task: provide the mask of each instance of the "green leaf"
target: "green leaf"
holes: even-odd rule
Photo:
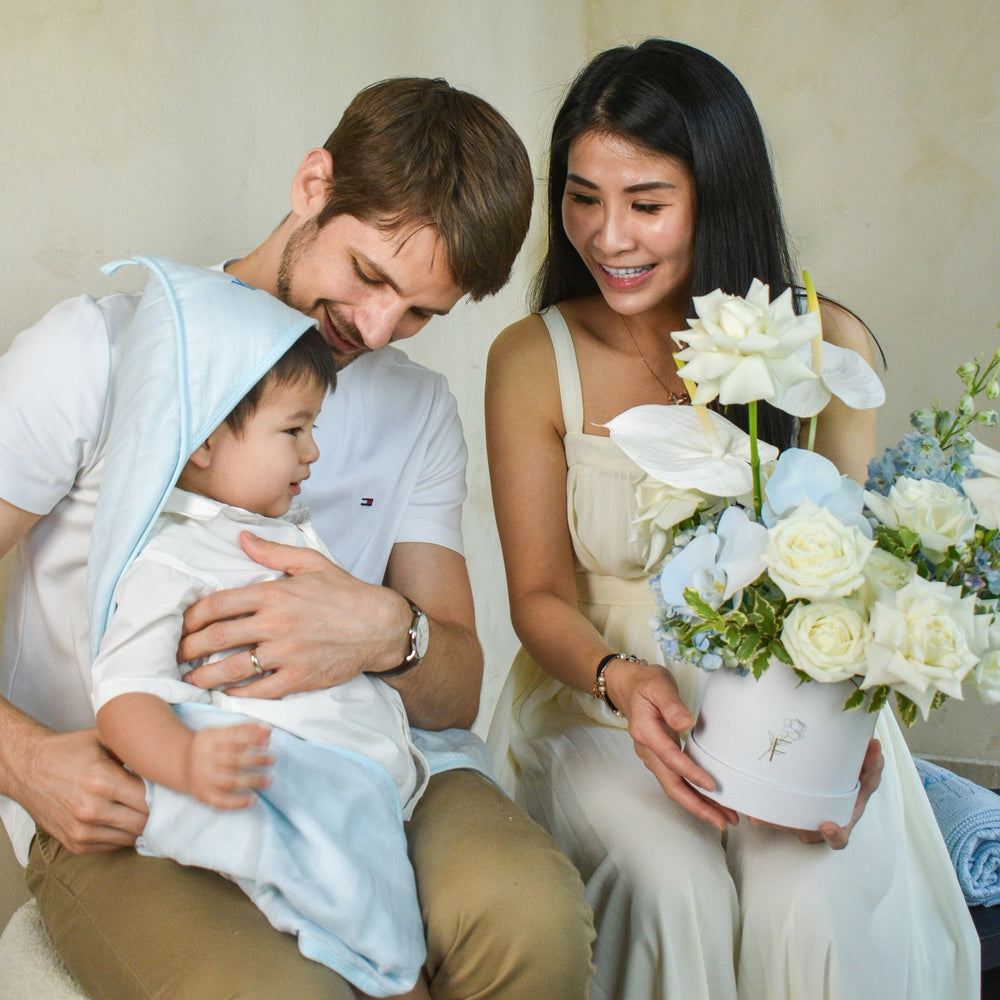
[[[791,665],[792,661],[790,656],[781,642],[776,639],[772,639],[768,645],[768,650],[771,656],[783,663],[787,665]]]
[[[759,680],[761,676],[770,665],[770,656],[766,649],[761,651],[750,661],[749,665],[754,677]]]
[[[758,652],[760,648],[760,637],[758,633],[752,630],[747,630],[743,632],[736,650],[737,659],[743,662],[751,660]]]
[[[722,632],[725,644],[730,648],[734,650],[739,646],[742,636],[742,630],[739,626],[728,623]]]
[[[871,699],[868,706],[868,712],[873,713],[880,711],[886,703],[891,690],[888,685],[878,685],[872,689]]]
[[[692,588],[685,588],[684,593],[685,601],[696,613],[703,621],[710,622],[722,622],[722,616],[705,601],[700,596],[696,590]]]
[[[897,707],[900,719],[904,726],[908,728],[916,721],[918,713],[918,706],[908,697],[897,691],[896,696]]]
[[[932,710],[942,707],[948,700],[949,696],[941,691],[937,691],[932,700],[931,707]]]
[[[863,706],[866,698],[866,692],[860,689],[856,689],[845,701],[843,707],[844,711],[849,710],[857,709]]]

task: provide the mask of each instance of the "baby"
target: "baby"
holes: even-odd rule
[[[207,593],[273,578],[280,574],[250,560],[239,544],[241,531],[328,553],[312,529],[305,506],[296,500],[319,452],[311,433],[324,399],[337,380],[331,350],[315,328],[300,337],[188,459],[145,544],[115,589],[115,607],[94,664],[94,705],[102,740],[127,766],[146,780],[150,817],[137,849],[217,871],[237,881],[277,928],[297,934],[302,953],[342,973],[361,995],[429,997],[419,973],[425,952],[420,914],[402,826],[427,782],[427,764],[412,742],[404,708],[397,692],[375,676],[362,674],[337,687],[271,699],[239,696],[239,688],[207,691],[185,682],[184,674],[197,664],[176,664],[184,609]],[[265,672],[253,649],[250,656],[259,674]]]

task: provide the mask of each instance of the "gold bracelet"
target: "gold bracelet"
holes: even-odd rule
[[[609,697],[604,674],[606,668],[614,659],[620,659],[639,664],[640,660],[636,655],[620,653],[607,654],[600,662],[597,668],[595,682],[591,695],[596,699],[602,700],[616,716],[624,717]]]

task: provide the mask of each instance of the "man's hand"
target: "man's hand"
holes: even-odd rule
[[[404,643],[411,615],[406,600],[379,587],[363,583],[313,550],[270,542],[244,532],[240,539],[247,554],[257,562],[287,574],[281,579],[208,595],[187,609],[178,657],[180,663],[230,649],[240,650],[188,673],[184,679],[203,688],[225,687],[241,681],[252,680],[238,690],[241,696],[276,698],[292,692],[330,687],[348,681],[366,670],[382,671],[398,663],[406,651]],[[257,678],[250,651],[254,651],[263,673]]]
[[[10,795],[30,813],[35,822],[74,853],[105,851],[131,846],[144,828],[148,814],[143,781],[129,772],[103,748],[94,729],[58,734],[38,726],[29,743],[19,740],[24,750],[20,767],[10,770]]]

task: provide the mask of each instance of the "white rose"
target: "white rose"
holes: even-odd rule
[[[974,680],[977,690],[984,701],[990,704],[1000,704],[1000,650],[990,650],[983,659],[975,671]]]
[[[978,477],[966,478],[963,483],[963,489],[977,511],[976,522],[989,530],[996,530],[1000,525],[1000,453],[976,440],[970,460],[980,473]]]
[[[870,553],[862,569],[864,582],[857,596],[868,609],[881,597],[900,589],[916,575],[916,569],[913,564],[876,546]]]
[[[854,526],[846,526],[827,510],[806,499],[768,531],[766,551],[763,558],[771,577],[788,599],[801,598],[816,600],[845,597],[864,583],[862,568],[875,543]]]
[[[866,653],[868,667],[862,687],[869,688],[886,683],[915,702],[926,719],[937,690],[961,700],[961,682],[979,661],[976,650],[980,641],[974,611],[976,600],[974,596],[963,597],[960,589],[916,576],[901,589],[876,602],[870,616],[872,638]]]
[[[673,526],[690,517],[701,507],[706,505],[706,497],[697,491],[676,489],[644,476],[635,489],[637,513],[633,526],[635,537],[645,557],[645,571],[650,574],[661,561],[673,542]]]
[[[808,362],[797,357],[798,349],[821,335],[817,312],[795,313],[790,288],[771,301],[768,287],[755,278],[745,297],[729,295],[719,290],[692,299],[698,319],[688,321],[690,330],[671,333],[673,339],[685,348],[674,355],[685,364],[684,378],[698,385],[692,401],[696,405],[707,404],[717,397],[722,404],[743,403],[761,399],[771,399],[800,381],[817,379]]]
[[[940,556],[951,546],[959,546],[973,537],[975,518],[969,500],[947,484],[933,480],[902,477],[891,488],[888,497],[866,491],[866,502],[878,519],[891,528],[905,527],[918,535],[923,548],[933,556]]]
[[[818,601],[795,605],[783,624],[781,639],[796,668],[806,673],[816,681],[834,683],[864,672],[866,660],[865,652],[870,636],[868,623],[855,607],[844,601]]]

